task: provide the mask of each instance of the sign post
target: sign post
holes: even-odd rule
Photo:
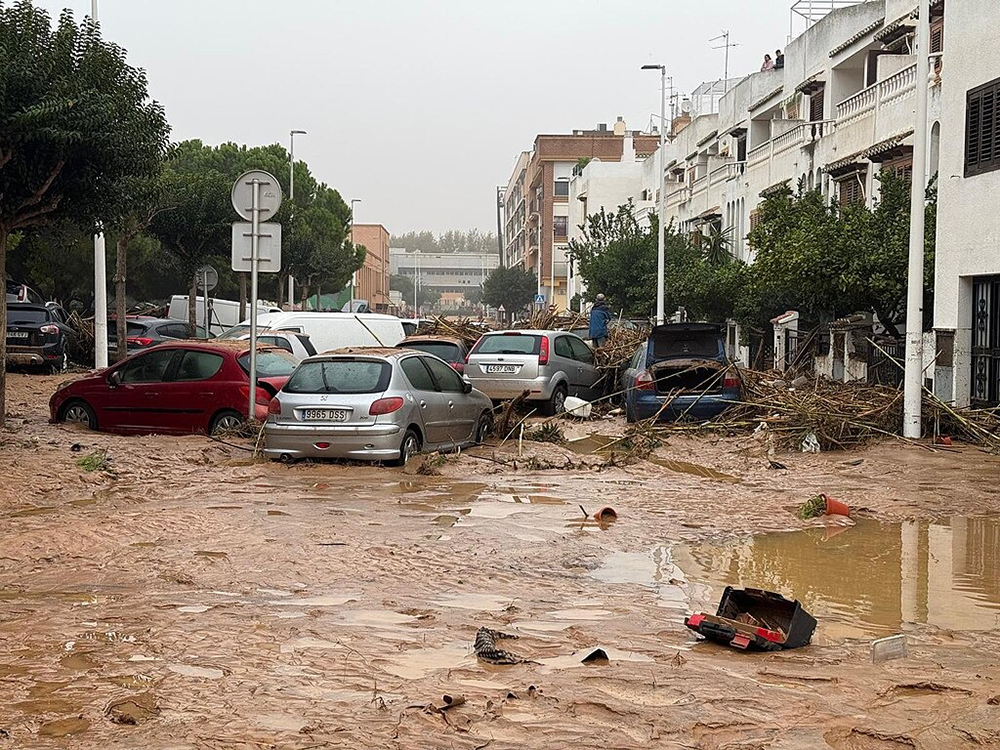
[[[250,339],[248,419],[253,420],[255,416],[257,381],[257,351],[258,278],[261,270],[260,239],[264,236],[277,242],[276,261],[271,257],[266,270],[271,273],[280,270],[280,224],[262,225],[261,218],[269,218],[276,214],[281,205],[282,197],[279,184],[274,176],[262,171],[250,171],[238,178],[232,189],[232,204],[238,215],[250,221],[250,248],[249,269],[245,268],[247,259],[243,256],[244,236],[240,223],[233,224],[232,266],[235,271],[250,271],[251,276],[250,305]],[[265,226],[271,230],[267,235],[261,235]]]

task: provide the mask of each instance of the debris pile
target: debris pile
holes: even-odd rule
[[[449,320],[441,316],[439,316],[427,321],[422,322],[417,329],[416,335],[425,335],[444,336],[462,340],[470,350],[477,343],[480,337],[491,329],[487,324],[468,319],[454,320]]]
[[[600,368],[607,370],[617,370],[624,366],[636,353],[639,348],[648,338],[650,330],[641,328],[628,328],[613,325],[604,344],[596,350],[597,363]]]
[[[480,627],[475,637],[474,648],[477,658],[490,663],[508,665],[513,664],[528,663],[528,661],[497,646],[497,640],[517,639],[518,636],[501,632],[484,627]]]

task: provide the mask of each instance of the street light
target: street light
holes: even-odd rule
[[[94,308],[95,368],[103,368],[108,366],[108,326],[105,237],[99,221],[94,236]],[[91,17],[94,22],[98,23],[98,0],[91,0]]]
[[[362,202],[361,199],[354,199],[350,200],[351,208],[350,238],[353,251],[355,240],[354,236],[355,214],[355,204]],[[356,294],[357,276],[357,271],[352,273],[351,282],[351,293],[349,303],[349,311],[353,312],[353,302]]]
[[[304,135],[308,133],[303,130],[290,130],[290,171],[289,200],[291,204],[291,209],[294,213],[294,165],[295,161],[294,156],[294,141],[295,135]],[[290,308],[294,305],[294,279],[289,273],[288,280],[288,303]]]
[[[665,205],[664,174],[665,150],[666,110],[666,70],[664,65],[646,64],[641,67],[642,70],[659,70],[661,74],[661,109],[659,141],[659,160],[657,172],[658,208],[658,216],[657,295],[656,323],[661,326],[665,321],[665,290],[664,286],[665,264]]]

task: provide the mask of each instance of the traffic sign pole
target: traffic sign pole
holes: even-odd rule
[[[257,336],[258,260],[260,197],[260,182],[255,177],[252,181],[252,196],[251,221],[252,225],[251,248],[251,282],[250,341],[249,376],[250,388],[248,414],[248,419],[252,421],[255,417],[257,378],[256,344]]]

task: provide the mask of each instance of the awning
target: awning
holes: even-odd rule
[[[825,81],[820,79],[821,73],[816,73],[805,80],[796,87],[795,91],[802,94],[811,95],[825,86]]]
[[[781,93],[783,89],[783,85],[778,87],[763,97],[751,104],[747,109],[751,112],[764,104]]]
[[[884,17],[876,21],[833,49],[829,53],[829,57],[834,57],[839,53],[847,49],[868,35],[881,27],[885,21]]]
[[[702,140],[698,141],[696,145],[700,147],[704,145],[710,141],[718,135],[718,130],[714,130],[704,138]]]
[[[912,150],[912,146],[904,146],[903,141],[908,137],[913,134],[913,130],[911,129],[875,144],[861,152],[861,156],[875,163],[879,163],[890,160],[905,153],[907,149]]]
[[[791,178],[786,178],[764,189],[759,194],[762,199],[778,193],[787,187]]]

